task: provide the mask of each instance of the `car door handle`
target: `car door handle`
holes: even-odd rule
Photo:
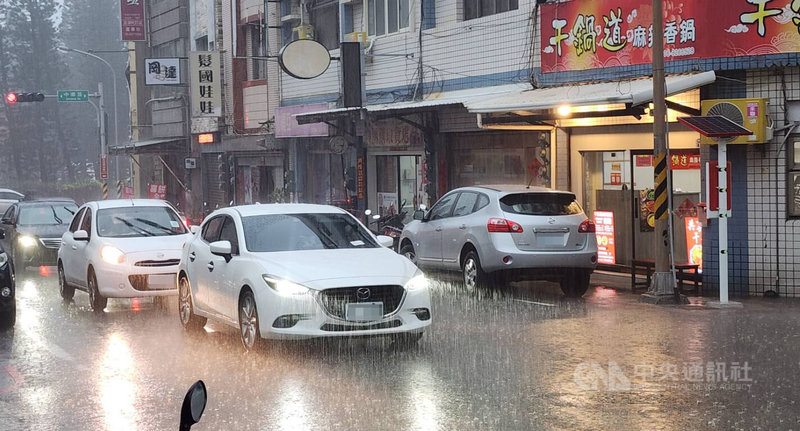
[[[435,231],[438,232],[442,231],[442,227],[440,226],[439,226],[435,228]]]
[[[209,262],[207,265],[207,268],[210,270],[208,271],[213,271],[214,269],[214,264],[213,262]]]
[[[190,261],[194,262],[196,258],[196,254],[195,252],[191,252],[188,256]]]
[[[463,224],[459,226],[459,229],[464,230],[468,227],[464,224]]]
[[[71,246],[72,250],[77,250],[78,246],[77,248],[77,245],[73,245]]]

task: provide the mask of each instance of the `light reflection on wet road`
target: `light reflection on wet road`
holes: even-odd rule
[[[638,304],[634,295],[602,287],[593,287],[585,300],[562,299],[555,285],[544,283],[515,285],[499,292],[466,293],[447,280],[437,282],[433,296],[434,324],[415,350],[395,351],[376,340],[277,343],[258,353],[244,354],[234,330],[211,324],[204,334],[186,334],[179,325],[174,298],[165,308],[150,301],[110,301],[108,311],[99,317],[89,312],[87,296],[79,292],[73,304],[61,304],[55,279],[33,278],[19,281],[17,327],[0,335],[0,430],[151,430],[176,428],[183,394],[196,379],[204,379],[209,391],[209,405],[197,430],[374,430],[685,429],[800,429],[797,374],[800,348],[800,301],[748,299],[744,310],[712,310],[697,306],[662,308]],[[687,381],[682,370],[687,363],[746,363],[751,367],[749,389],[712,387]],[[650,368],[653,379],[634,379]],[[612,380],[597,380],[597,368]]]

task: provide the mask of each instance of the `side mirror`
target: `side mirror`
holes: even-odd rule
[[[215,255],[224,257],[227,262],[231,260],[232,254],[232,246],[229,241],[225,240],[226,241],[218,241],[210,243],[210,252]]]
[[[425,211],[421,209],[414,212],[413,217],[414,220],[423,220],[425,215]]]
[[[370,216],[372,213],[373,212],[369,209],[366,209],[364,212],[364,213],[366,216]]]
[[[78,230],[73,233],[73,239],[77,241],[87,241],[89,240],[89,236],[87,231],[83,230]]]
[[[394,239],[391,237],[384,235],[378,235],[377,238],[378,243],[383,247],[388,248],[389,248],[393,247],[394,243]]]
[[[191,225],[193,226],[190,226],[190,231],[192,234],[196,234],[201,231],[200,226],[195,225]]]
[[[0,224],[7,225],[12,225],[13,223],[11,219],[9,218],[5,218],[0,221]]]
[[[180,429],[181,431],[188,430],[195,424],[200,421],[201,418],[207,403],[207,393],[205,385],[202,380],[199,380],[191,386],[184,399],[181,410]]]

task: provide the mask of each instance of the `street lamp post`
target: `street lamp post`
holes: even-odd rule
[[[117,99],[117,85],[115,72],[111,64],[104,59],[92,53],[64,46],[62,46],[57,49],[66,52],[73,52],[87,56],[98,60],[107,66],[111,73],[113,90],[113,96],[114,132],[114,146],[118,146],[118,132]],[[117,159],[115,164],[116,168],[116,178],[119,182],[119,164]]]

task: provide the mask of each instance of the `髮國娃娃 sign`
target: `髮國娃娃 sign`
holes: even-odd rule
[[[665,61],[774,54],[800,51],[800,2],[781,0],[731,0],[724,2],[702,1],[664,2],[664,53]],[[541,64],[543,73],[645,64],[652,63],[652,8],[650,0],[596,0],[588,1],[574,0],[567,2],[543,4],[541,11]]]

